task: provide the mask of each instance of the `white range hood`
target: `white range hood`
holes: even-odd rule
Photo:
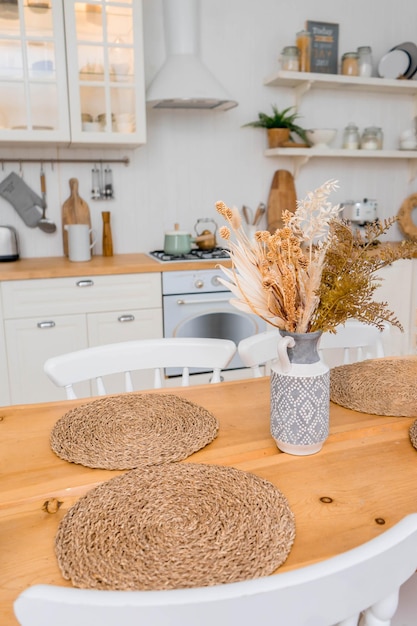
[[[199,56],[199,0],[162,0],[164,17],[165,42],[167,59],[149,86],[146,97],[148,106],[160,109],[199,109],[226,110],[237,106],[237,102],[233,100],[201,60]]]

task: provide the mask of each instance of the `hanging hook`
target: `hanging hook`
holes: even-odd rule
[[[23,170],[22,161],[20,161],[19,164],[19,174],[22,179],[23,177]]]

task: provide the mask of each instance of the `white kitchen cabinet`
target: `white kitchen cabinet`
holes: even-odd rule
[[[415,264],[415,260],[401,259],[391,265],[381,269],[376,274],[381,280],[381,284],[375,292],[375,300],[387,302],[390,310],[394,312],[404,328],[403,334],[398,328],[392,328],[389,345],[385,346],[387,354],[396,355],[404,355],[413,353],[413,337],[412,300],[417,289],[417,285],[413,280],[413,264]]]
[[[18,3],[1,3],[0,8],[0,139],[1,143],[29,143],[35,141],[52,142],[58,144],[68,144],[70,140],[69,111],[67,92],[66,61],[64,44],[65,40],[62,2],[38,3],[19,0]]]
[[[0,406],[8,405],[10,404],[9,381],[9,376],[7,363],[6,356],[6,350],[4,330],[2,308],[2,303],[1,292],[0,295]]]
[[[0,141],[5,145],[40,143],[44,144],[80,146],[139,146],[146,142],[145,97],[141,0],[96,0],[90,3],[62,0],[43,2],[20,0],[16,3],[0,3]]]
[[[94,346],[109,343],[139,339],[162,338],[162,308],[151,308],[147,309],[124,311],[115,311],[104,313],[89,314],[87,317],[89,345]],[[133,384],[135,389],[148,389],[153,387],[154,379],[154,372],[150,370],[132,373]],[[107,393],[116,393],[124,388],[123,374],[109,376],[105,382]]]
[[[23,318],[12,320],[4,320],[10,381],[10,404],[32,403],[65,399],[65,394],[48,380],[43,371],[43,364],[49,357],[87,347],[88,343],[85,315],[52,315],[47,317]],[[89,384],[83,386],[84,395],[89,395]]]
[[[90,346],[113,342],[152,337],[162,337],[162,314],[161,281],[159,273],[125,275],[7,281],[1,283],[1,294],[6,304],[4,314],[4,328],[8,369],[10,378],[10,404],[65,399],[65,393],[50,383],[43,371],[43,364],[48,357]],[[80,397],[90,395],[90,385],[82,385],[76,388]],[[151,386],[151,381],[145,378],[137,387],[144,388]]]
[[[67,46],[67,63],[71,124],[71,141],[73,146],[88,144],[113,146],[117,143],[134,146],[145,143],[146,135],[144,66],[142,38],[142,0],[103,0],[87,3],[65,0],[65,30]]]

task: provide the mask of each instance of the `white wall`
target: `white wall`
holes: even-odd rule
[[[295,34],[308,18],[340,24],[339,56],[362,45],[372,46],[375,63],[393,46],[405,41],[416,41],[417,5],[407,0],[349,0],[349,11],[345,0],[241,0],[201,0],[201,55],[206,64],[240,104],[229,112],[191,111],[149,111],[148,116],[148,144],[139,149],[108,151],[107,158],[130,157],[130,166],[113,164],[115,199],[108,202],[90,200],[91,174],[89,165],[45,165],[48,199],[48,216],[60,226],[56,234],[50,235],[26,227],[9,203],[0,198],[0,223],[14,225],[19,229],[22,257],[62,256],[61,206],[69,195],[68,179],[74,176],[80,180],[80,196],[89,203],[93,225],[101,239],[101,210],[111,210],[114,253],[140,252],[163,247],[163,232],[179,222],[182,228],[192,231],[199,217],[217,218],[213,204],[220,199],[231,205],[256,207],[261,200],[266,203],[273,174],[276,169],[292,169],[292,159],[271,159],[263,156],[266,140],[263,129],[241,128],[244,123],[256,119],[259,111],[269,111],[272,103],[281,108],[293,104],[291,90],[263,87],[263,79],[277,70],[279,54],[283,47],[294,43]],[[381,218],[396,214],[404,199],[417,191],[417,180],[410,181],[406,161],[379,160],[315,159],[302,169],[295,183],[299,199],[331,177],[339,180],[340,190],[331,197],[334,203],[349,199],[376,198]],[[343,128],[352,120],[361,128],[371,125],[383,126],[386,148],[396,148],[399,132],[410,126],[413,113],[412,98],[381,94],[361,94],[352,98],[341,92],[314,92],[302,101],[300,124],[305,127],[337,127],[339,131],[335,146],[340,146]],[[144,8],[145,67],[148,84],[162,63],[164,58],[161,0],[143,0]],[[100,158],[102,150],[6,149],[0,147],[0,158],[27,156],[45,159],[49,156]],[[23,164],[24,180],[39,193],[39,166]],[[5,162],[0,177],[4,177],[12,170],[19,171],[19,167]],[[391,230],[391,239],[401,239],[397,226]],[[96,253],[102,252],[98,243]]]

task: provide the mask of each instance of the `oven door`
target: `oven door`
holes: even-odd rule
[[[164,337],[197,337],[229,339],[238,344],[241,339],[266,330],[266,323],[256,315],[245,314],[230,304],[231,292],[215,292],[207,293],[163,296]],[[243,368],[244,364],[236,353],[226,370]],[[170,377],[181,374],[180,368],[168,368],[165,373]],[[189,373],[201,373],[206,370],[191,368]]]

